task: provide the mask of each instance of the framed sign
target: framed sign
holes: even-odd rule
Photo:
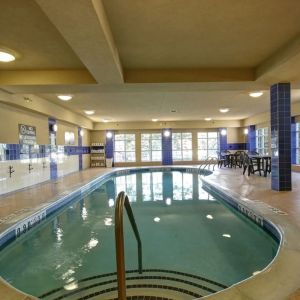
[[[36,143],[36,127],[34,126],[19,124],[19,142],[20,144],[31,145],[35,145]]]

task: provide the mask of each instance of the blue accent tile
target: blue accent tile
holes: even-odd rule
[[[271,183],[272,189],[279,191],[286,191],[291,190],[291,164],[292,160],[295,160],[295,156],[292,151],[293,147],[295,147],[295,135],[293,139],[293,123],[291,127],[290,94],[290,83],[279,83],[271,86],[270,90],[271,94],[271,127],[272,149],[272,164]]]
[[[221,135],[221,131],[224,130],[228,130],[225,128],[219,128],[219,139],[220,151],[224,151],[228,149],[227,140],[227,134],[225,135]]]
[[[173,164],[172,147],[172,130],[167,128],[162,130],[162,165],[171,165]],[[170,136],[166,137],[163,132],[167,130],[170,131]]]
[[[105,152],[106,158],[111,159],[113,159],[114,153],[114,131],[110,130],[109,130],[105,133],[110,132],[112,133],[112,137],[110,138],[109,139],[106,135],[106,141]]]

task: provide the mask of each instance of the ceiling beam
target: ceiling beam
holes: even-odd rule
[[[285,45],[279,49],[257,67],[255,72],[256,80],[267,83],[272,84],[278,82],[288,81],[289,82],[295,82],[300,80],[300,75],[299,71],[300,67],[300,35],[299,35]]]
[[[104,84],[123,83],[123,75],[122,68],[117,48],[114,41],[106,15],[103,4],[101,0],[50,0],[35,0],[73,50],[95,79],[97,83]]]
[[[96,84],[95,80],[87,70],[24,70],[20,71],[4,70],[0,70],[0,86],[7,85],[53,85],[57,84],[60,85],[67,84],[65,85],[76,84]]]
[[[125,83],[166,83],[189,82],[235,82],[254,81],[255,70],[251,68],[202,68],[200,69],[125,69]]]

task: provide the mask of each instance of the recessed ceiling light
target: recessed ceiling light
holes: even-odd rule
[[[229,110],[229,108],[221,108],[218,110],[222,113],[227,113]]]
[[[70,95],[59,95],[57,96],[60,100],[64,101],[68,101],[72,99],[72,96]]]
[[[209,118],[205,118],[205,121],[211,121],[213,119],[211,118],[207,117]]]
[[[263,92],[261,91],[256,91],[254,92],[250,92],[249,95],[250,96],[254,98],[257,98],[263,95]]]
[[[11,62],[15,60],[15,56],[10,53],[3,51],[0,50],[0,62]]]
[[[103,119],[103,121],[104,123],[108,123],[110,121],[107,119]]]
[[[153,122],[157,122],[159,120],[157,119],[152,119]]]
[[[95,112],[94,110],[84,110],[85,114],[89,115],[93,115]]]

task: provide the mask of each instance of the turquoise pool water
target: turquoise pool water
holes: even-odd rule
[[[102,184],[90,194],[76,200],[72,204],[55,214],[42,224],[33,229],[0,252],[0,275],[17,288],[33,295],[38,296],[55,288],[63,286],[67,289],[79,280],[91,276],[115,271],[114,220],[114,200],[119,191],[125,190],[129,196],[140,234],[143,246],[143,268],[156,268],[184,272],[202,276],[227,285],[231,285],[248,277],[267,266],[277,253],[278,243],[267,233],[248,219],[214,198],[202,189],[198,175],[175,171],[173,172],[155,172],[139,173],[123,176],[113,177]],[[136,242],[127,219],[125,217],[125,229],[126,269],[137,269],[137,255]]]

